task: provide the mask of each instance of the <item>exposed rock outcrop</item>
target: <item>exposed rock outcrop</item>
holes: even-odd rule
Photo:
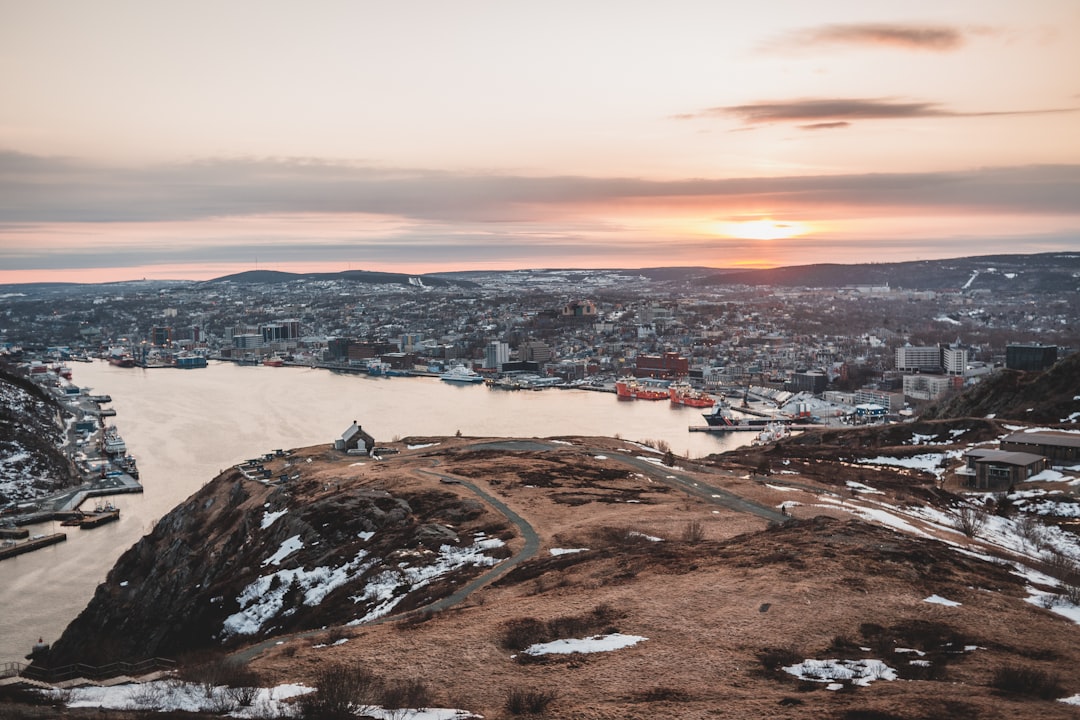
[[[299,485],[270,485],[248,479],[235,469],[221,475],[159,521],[154,529],[121,557],[87,607],[52,648],[52,665],[78,662],[96,664],[154,656],[169,656],[298,630],[379,617],[421,605],[438,595],[437,583],[475,574],[506,552],[503,541],[480,532],[481,522],[495,528],[481,505],[435,489],[398,495],[348,479]],[[456,526],[445,527],[449,515]]]

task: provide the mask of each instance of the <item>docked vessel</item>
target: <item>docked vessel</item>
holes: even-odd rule
[[[129,355],[125,354],[123,355],[113,355],[109,357],[109,363],[117,367],[132,368],[136,366],[135,359]]]
[[[484,378],[473,370],[463,366],[455,366],[439,376],[441,380],[449,382],[470,384],[483,382]]]
[[[715,403],[715,399],[703,392],[693,388],[687,383],[674,383],[668,387],[669,396],[672,403],[701,408],[713,407]]]
[[[619,380],[615,383],[616,393],[619,398],[651,400],[663,400],[669,398],[669,394],[668,389],[659,385],[642,383],[633,378],[624,378]]]
[[[114,426],[111,426],[106,429],[103,440],[102,449],[106,454],[112,456],[117,455],[124,456],[127,452],[126,444]]]
[[[80,529],[91,529],[118,520],[120,515],[120,510],[110,503],[106,504],[95,509],[93,512],[84,514],[79,523]]]
[[[776,421],[768,423],[758,434],[752,441],[751,445],[765,445],[782,439],[792,435],[786,423]]]
[[[277,356],[273,356],[267,358],[263,360],[262,365],[270,367],[282,367],[284,364],[284,360]]]
[[[710,428],[718,430],[763,430],[772,423],[785,424],[784,421],[768,418],[748,417],[736,418],[722,402],[714,405],[710,411],[702,414]]]

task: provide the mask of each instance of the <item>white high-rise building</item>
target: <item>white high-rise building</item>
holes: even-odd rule
[[[485,360],[484,367],[492,369],[499,370],[503,364],[509,361],[510,353],[508,343],[499,341],[491,341],[485,349]]]
[[[968,361],[968,350],[963,348],[950,347],[942,349],[942,363],[946,374],[963,376],[966,372]]]

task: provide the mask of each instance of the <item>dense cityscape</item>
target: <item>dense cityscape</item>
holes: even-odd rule
[[[202,283],[154,281],[82,286],[15,286],[6,294],[0,336],[5,352],[33,351],[28,357],[63,360],[82,355],[125,356],[145,366],[197,366],[203,357],[245,362],[288,362],[375,373],[440,372],[459,364],[493,375],[516,372],[573,382],[611,382],[619,375],[684,376],[708,390],[751,386],[814,394],[864,391],[859,400],[882,403],[893,414],[909,403],[933,400],[973,383],[996,368],[1044,369],[1079,345],[1077,294],[991,291],[978,287],[915,291],[887,285],[823,288],[701,284],[701,270],[658,277],[632,271],[519,271],[362,283],[346,279],[253,282],[251,277]],[[664,366],[663,355],[679,358],[680,366]]]

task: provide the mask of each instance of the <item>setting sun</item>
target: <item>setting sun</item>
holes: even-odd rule
[[[810,228],[803,223],[774,221],[769,218],[755,220],[721,223],[720,232],[727,236],[744,239],[770,240],[790,238],[800,236],[810,232]]]

